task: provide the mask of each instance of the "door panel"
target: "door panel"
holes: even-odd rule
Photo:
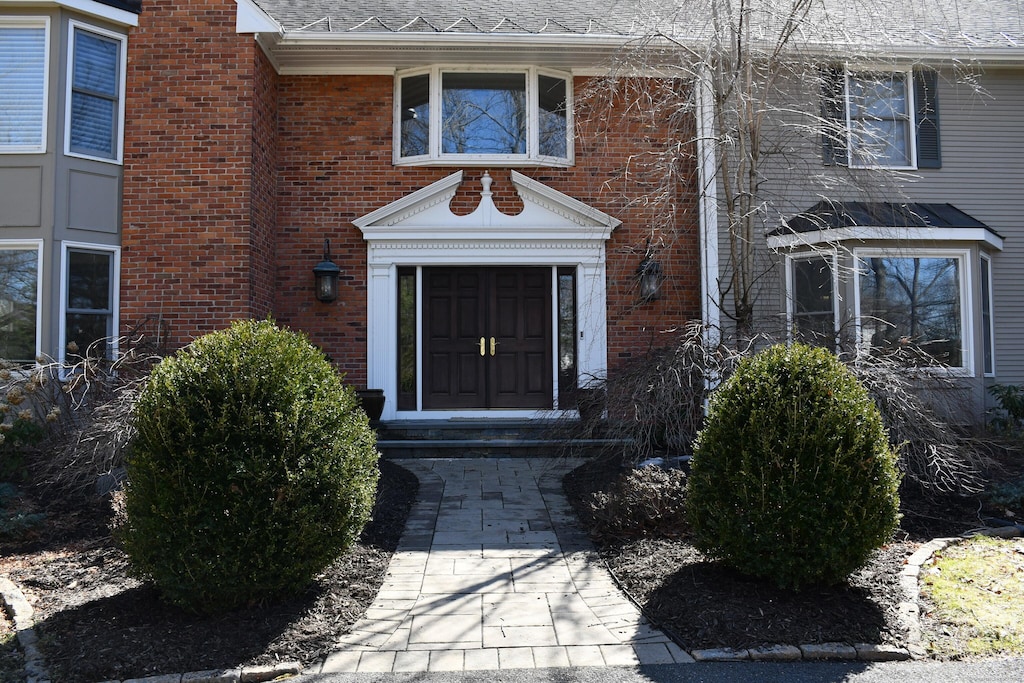
[[[429,409],[476,408],[551,408],[553,387],[551,347],[553,343],[551,324],[551,272],[549,268],[461,268],[424,268],[424,318],[428,332],[424,336],[424,361],[426,365],[424,389],[424,408]]]

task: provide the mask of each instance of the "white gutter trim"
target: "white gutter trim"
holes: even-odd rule
[[[698,180],[700,184],[699,215],[699,233],[701,260],[701,304],[704,341],[708,347],[714,347],[720,342],[721,318],[720,299],[717,188],[717,148],[714,133],[714,111],[710,78],[703,69],[696,83],[695,93],[697,100],[696,114],[698,167]]]
[[[137,27],[139,22],[138,15],[132,12],[114,7],[92,0],[50,0],[50,2],[36,2],[12,3],[16,5],[44,5],[51,4],[124,26]]]
[[[1002,251],[1004,240],[990,230],[983,228],[923,228],[901,227],[872,227],[854,226],[849,227],[769,236],[767,240],[769,248],[778,250],[837,243],[847,241],[887,240],[905,242],[937,241],[950,242],[978,242],[987,244],[994,249]]]
[[[436,48],[448,46],[456,47],[475,46],[495,47],[495,39],[500,37],[502,49],[510,45],[577,48],[581,46],[621,47],[637,38],[633,36],[564,34],[550,35],[528,34],[472,34],[454,33],[449,34],[397,33],[311,33],[291,31],[283,31],[278,42],[279,46],[325,47],[357,46],[362,47],[392,47],[399,44],[405,47],[425,47]],[[240,4],[247,0],[237,0]]]

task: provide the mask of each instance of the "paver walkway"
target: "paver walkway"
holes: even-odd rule
[[[647,623],[635,606],[623,596],[578,527],[561,490],[561,476],[578,463],[559,459],[521,459],[400,460],[395,462],[414,472],[420,480],[420,494],[378,596],[366,615],[323,662],[322,673],[444,671],[693,662],[688,654]]]

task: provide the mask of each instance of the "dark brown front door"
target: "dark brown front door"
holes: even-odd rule
[[[423,269],[424,409],[521,408],[547,409],[552,407],[552,377],[551,269],[542,267],[444,268]]]

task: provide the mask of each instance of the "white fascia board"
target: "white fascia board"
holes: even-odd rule
[[[279,23],[251,0],[236,0],[237,9],[236,18],[236,33],[272,33],[280,35],[284,34],[284,29]]]
[[[55,6],[82,13],[91,17],[100,19],[123,26],[137,27],[139,22],[138,15],[132,12],[114,7],[92,0],[38,0],[34,1],[26,1],[4,2],[3,5],[24,6]]]
[[[530,47],[601,48],[622,48],[631,42],[631,38],[617,35],[574,35],[502,34],[470,33],[434,34],[412,33],[357,33],[353,32],[313,33],[286,31],[281,34],[280,44],[287,45],[317,47],[344,46],[372,47],[433,48],[479,46],[494,48],[498,37],[503,50],[512,47],[526,49]],[[248,0],[237,0],[240,5]]]
[[[929,241],[952,242],[975,242],[984,243],[999,251],[1003,250],[1003,239],[989,230],[982,228],[950,228],[862,227],[858,226],[769,236],[767,242],[770,249],[789,249],[807,246],[814,246],[851,241],[871,241],[920,242]]]

